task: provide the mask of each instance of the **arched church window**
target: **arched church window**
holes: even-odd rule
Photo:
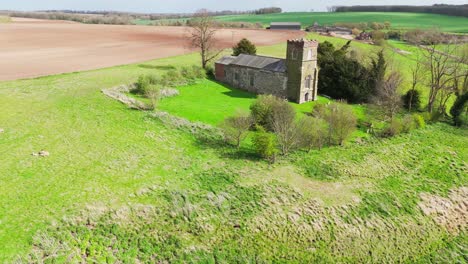
[[[312,79],[311,75],[308,75],[305,80],[305,88],[310,89],[311,87],[311,81]]]
[[[293,49],[291,53],[292,55],[291,56],[293,60],[299,59],[298,58],[299,54],[298,50],[294,49]]]

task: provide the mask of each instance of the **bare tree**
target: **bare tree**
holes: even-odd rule
[[[281,101],[276,104],[272,110],[272,126],[273,130],[277,137],[278,144],[281,150],[281,154],[285,155],[289,153],[290,151],[299,147],[300,141],[300,129],[298,129],[298,124],[295,120],[296,113],[294,108],[286,101]]]
[[[408,101],[408,110],[411,112],[413,105],[412,105],[415,93],[416,93],[416,89],[421,82],[423,78],[423,72],[421,60],[418,53],[416,60],[415,59],[416,64],[412,69],[411,67],[411,72],[412,80],[410,92],[410,97]]]
[[[437,101],[439,102],[438,111],[445,112],[444,108],[448,100],[456,91],[460,79],[467,75],[465,70],[467,62],[466,58],[457,56],[457,50],[461,47],[453,42],[448,44],[437,46],[439,45],[434,44],[422,47],[423,62],[426,72],[428,73],[429,79],[428,88],[429,86],[428,110],[431,114],[433,112]]]
[[[395,71],[390,73],[388,77],[387,77],[377,91],[377,93],[373,100],[374,104],[377,106],[377,110],[383,113],[383,115],[393,121],[394,116],[397,114],[401,107],[402,103],[400,94],[398,93],[398,89],[401,85],[403,81],[401,74]]]
[[[332,103],[328,105],[317,105],[313,110],[313,116],[320,118],[324,120],[328,123],[328,140],[330,144],[336,144],[343,145],[346,139],[356,130],[357,122],[357,118],[353,112],[352,108],[344,103]]]
[[[253,120],[249,113],[238,111],[234,116],[226,118],[221,124],[220,127],[223,133],[225,140],[239,148],[241,143],[246,137],[249,130],[253,123]]]
[[[299,120],[300,138],[302,147],[307,149],[310,152],[313,148],[317,148],[320,150],[326,142],[328,131],[328,126],[326,122],[322,119],[312,117],[308,116],[304,116]]]
[[[213,18],[207,10],[203,9],[195,13],[194,17],[187,23],[191,26],[190,38],[190,42],[192,47],[199,49],[202,61],[202,67],[205,69],[210,61],[216,58],[223,50],[216,48],[216,42],[215,35],[216,33],[215,22]]]

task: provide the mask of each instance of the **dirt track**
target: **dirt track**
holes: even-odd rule
[[[87,70],[132,63],[195,52],[188,46],[187,39],[188,29],[181,27],[122,26],[108,25],[90,25],[66,22],[37,20],[31,19],[18,19],[14,18],[13,23],[0,24],[0,80],[10,80],[35,77],[70,72]],[[284,32],[261,30],[223,29],[218,31],[217,36],[220,46],[227,48],[231,47],[233,43],[244,37],[249,39],[258,45],[269,45],[283,42],[288,39],[301,37],[304,33],[298,32]]]

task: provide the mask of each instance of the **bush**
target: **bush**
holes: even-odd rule
[[[392,137],[398,135],[402,132],[403,126],[401,120],[395,118],[388,124],[386,126],[383,130],[381,134],[382,137]]]
[[[413,117],[416,129],[417,128],[425,128],[426,125],[425,120],[423,116],[418,114],[413,114]]]
[[[455,102],[450,111],[450,113],[452,116],[454,123],[456,126],[460,126],[467,125],[468,123],[468,92],[467,92],[462,95],[457,97],[457,98]]]
[[[275,134],[266,131],[263,127],[259,126],[255,126],[257,131],[255,134],[253,138],[253,143],[256,153],[262,157],[273,163],[275,162],[277,151],[278,153],[277,146],[277,142]]]
[[[352,30],[352,34],[355,36],[359,36],[362,31],[356,28],[353,28]]]
[[[237,56],[241,54],[257,55],[256,54],[257,50],[255,45],[247,39],[245,38],[244,38],[238,42],[237,45],[232,48],[233,52],[232,56]]]
[[[301,142],[301,146],[309,151],[313,148],[321,149],[325,143],[327,138],[328,132],[328,126],[326,122],[321,119],[308,116],[305,116],[299,120],[299,130]]]
[[[172,69],[168,71],[162,78],[164,85],[164,86],[168,87],[172,86],[176,86],[185,82],[186,82],[184,76],[183,77],[180,70]]]
[[[402,96],[402,99],[404,108],[410,111],[417,111],[420,109],[421,105],[421,96],[419,91],[417,90],[409,90],[406,94]]]
[[[386,34],[387,38],[386,36],[387,39],[400,40],[402,39],[402,33],[399,31],[388,31]]]
[[[207,77],[211,79],[215,79],[215,69],[213,65],[208,65],[205,70],[205,73]]]
[[[259,95],[257,99],[251,104],[250,108],[252,116],[256,125],[262,126],[264,128],[269,131],[273,131],[272,121],[273,117],[273,111],[274,107],[280,104],[282,100],[272,95]]]
[[[370,26],[373,30],[380,30],[385,29],[385,25],[377,22],[372,22]]]
[[[140,75],[136,84],[136,88],[133,92],[138,94],[145,95],[150,86],[153,85],[157,84],[159,82],[157,76],[153,75]]]
[[[150,84],[145,90],[145,94],[144,92],[145,97],[149,98],[151,102],[151,108],[154,109],[157,107],[157,103],[158,103],[161,97],[161,91],[160,86],[152,84]]]
[[[412,130],[416,128],[415,120],[413,116],[411,115],[405,115],[402,120],[401,123],[402,124],[401,128],[401,132],[404,133],[408,133]]]
[[[328,123],[328,140],[330,144],[337,144],[342,145],[356,129],[357,123],[357,119],[351,107],[348,105],[341,103],[333,103],[325,106],[319,104],[319,105],[313,109],[313,116],[320,118],[324,120]]]
[[[273,130],[276,135],[278,144],[281,150],[281,154],[286,155],[292,150],[294,150],[298,148],[300,144],[300,130],[296,121],[295,123],[296,112],[293,106],[284,100],[278,100],[272,108],[271,125]]]
[[[223,133],[226,142],[232,144],[238,148],[240,147],[241,143],[246,137],[248,131],[252,125],[252,117],[247,113],[239,112],[234,116],[228,117],[221,123],[220,127]]]
[[[426,124],[427,123],[431,122],[431,114],[428,112],[425,112],[421,113],[421,115],[423,118]]]

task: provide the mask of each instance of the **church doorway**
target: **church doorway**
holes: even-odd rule
[[[305,96],[305,102],[308,102],[309,100],[309,93],[306,93]]]

